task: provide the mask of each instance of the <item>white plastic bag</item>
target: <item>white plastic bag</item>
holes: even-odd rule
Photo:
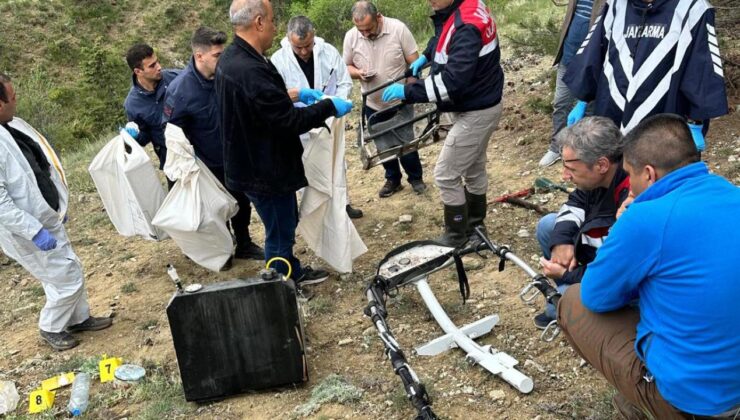
[[[167,155],[164,171],[169,178],[177,181],[152,221],[153,225],[169,234],[185,255],[202,266],[214,271],[219,271],[231,256],[233,249],[233,242],[231,234],[226,224],[238,211],[238,206],[236,201],[202,162],[196,159],[193,148],[180,128],[168,123],[165,131]]]
[[[332,129],[331,133],[324,127],[310,131],[310,139],[304,151],[303,158],[305,172],[309,185],[303,192],[300,210],[300,216],[297,232],[304,238],[309,248],[336,270],[341,273],[352,272],[352,261],[367,251],[366,247],[346,212],[347,198],[344,164],[344,119],[331,119],[326,121]]]
[[[165,233],[155,228],[151,222],[154,215],[158,210],[166,195],[155,169],[147,153],[125,130],[121,130],[120,134],[107,143],[95,157],[89,166],[88,170],[95,184],[107,213],[116,230],[123,236],[134,236],[138,235],[151,240],[161,240],[167,237]]]
[[[14,382],[10,381],[0,381],[0,415],[11,413],[16,410],[20,397],[15,386]]]

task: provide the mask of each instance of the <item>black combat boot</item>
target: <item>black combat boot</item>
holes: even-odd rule
[[[442,236],[438,237],[436,241],[445,245],[458,248],[464,245],[468,240],[467,229],[468,231],[468,213],[467,204],[457,206],[445,205],[444,208],[444,213],[445,231]]]
[[[480,226],[485,234],[487,231],[484,222],[487,212],[487,201],[486,194],[479,195],[470,193],[465,190],[468,209],[468,228],[467,235],[470,241],[481,241],[477,234],[475,234],[474,228]]]

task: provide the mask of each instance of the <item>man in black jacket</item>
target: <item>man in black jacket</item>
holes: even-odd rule
[[[428,62],[432,62],[430,75],[425,79],[404,85],[394,84],[384,90],[382,100],[387,101],[400,99],[410,103],[435,102],[441,111],[451,113],[453,124],[446,138],[435,167],[434,175],[444,207],[445,232],[437,241],[452,246],[462,246],[467,242],[475,226],[482,226],[487,212],[486,194],[488,185],[486,169],[486,151],[489,140],[500,119],[502,111],[501,101],[504,77],[501,65],[496,26],[490,11],[482,0],[428,0],[435,12],[432,17],[436,35],[431,38],[423,55],[411,64],[413,75],[418,76],[421,68]]]
[[[577,189],[570,194],[567,201],[558,212],[549,214],[540,219],[537,228],[537,238],[544,256],[541,260],[544,274],[555,281],[562,294],[568,286],[580,282],[589,264],[594,260],[598,249],[603,243],[616,219],[617,212],[628,197],[630,191],[629,176],[622,166],[622,140],[620,132],[612,120],[604,117],[587,117],[573,126],[562,129],[556,136],[557,145],[563,160],[563,178],[574,183]],[[534,324],[543,330],[555,317],[555,308],[548,304],[546,311],[534,317]]]
[[[298,211],[295,192],[307,185],[302,160],[303,149],[299,135],[313,128],[319,127],[331,116],[341,117],[351,111],[352,103],[339,98],[320,100],[324,93],[310,89],[302,89],[299,93],[299,101],[312,105],[302,108],[294,107],[281,75],[264,54],[271,46],[276,33],[272,6],[269,0],[233,0],[230,9],[230,17],[235,33],[233,43],[225,50],[218,63],[215,79],[215,88],[221,112],[221,134],[224,146],[225,181],[228,189],[246,193],[265,225],[265,257],[267,261],[279,257],[288,261],[291,267],[277,259],[273,266],[283,274],[291,273],[290,277],[303,284],[317,283],[326,279],[329,273],[302,266],[292,252],[298,218]]]

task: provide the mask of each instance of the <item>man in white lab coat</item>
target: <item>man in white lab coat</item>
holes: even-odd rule
[[[41,282],[46,296],[46,303],[40,314],[39,325],[41,338],[56,350],[67,350],[80,343],[70,332],[98,330],[110,327],[112,319],[91,317],[87,300],[81,263],[73,251],[63,225],[66,220],[68,193],[65,176],[59,160],[52,148],[43,136],[22,119],[15,117],[16,105],[16,94],[9,77],[0,72],[0,247],[5,254],[16,261]]]
[[[297,16],[290,19],[288,23],[286,37],[282,39],[280,49],[272,55],[271,60],[284,80],[291,98],[295,103],[299,102],[299,92],[303,87],[318,90],[329,96],[334,96],[349,100],[352,87],[352,81],[343,59],[336,48],[319,37],[315,36],[315,29],[309,18],[305,16]],[[360,218],[364,215],[361,210],[351,207],[348,196],[346,211],[350,218]],[[305,147],[309,134],[305,133],[300,137]]]

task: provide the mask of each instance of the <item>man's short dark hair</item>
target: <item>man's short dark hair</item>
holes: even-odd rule
[[[10,98],[8,97],[8,93],[5,87],[5,84],[12,82],[11,81],[10,77],[4,73],[0,72],[0,100],[5,103],[8,103]]]
[[[201,51],[208,50],[213,46],[224,45],[227,41],[227,36],[225,32],[219,31],[209,27],[201,26],[193,33],[191,40],[191,47],[194,53],[197,50]]]
[[[130,47],[126,54],[126,61],[132,72],[137,68],[143,69],[142,64],[143,60],[154,55],[154,51],[152,47],[147,44],[143,43],[138,43]]]
[[[675,114],[659,114],[645,119],[627,134],[624,139],[624,158],[632,168],[642,168],[647,164],[657,169],[667,173],[692,163],[698,162],[700,157],[685,119]]]

